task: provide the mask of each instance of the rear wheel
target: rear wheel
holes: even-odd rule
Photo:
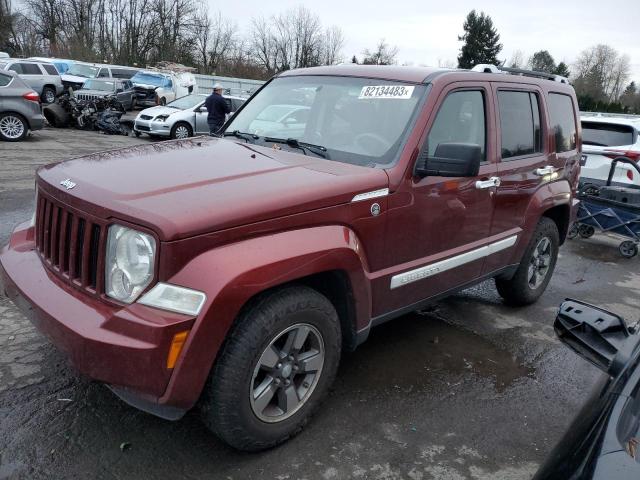
[[[172,139],[182,139],[191,137],[193,135],[193,131],[192,126],[185,122],[178,122],[173,126],[171,130],[170,135]]]
[[[559,246],[559,235],[557,226],[551,219],[543,217],[539,222],[528,246],[513,277],[509,279],[496,277],[495,281],[498,292],[506,302],[515,305],[525,305],[533,303],[542,295],[550,280],[556,264]]]
[[[578,234],[583,238],[587,239],[591,237],[595,234],[595,229],[592,225],[581,224],[578,228]]]
[[[635,257],[638,253],[638,246],[635,242],[631,241],[623,241],[619,246],[619,251],[622,256],[626,258],[631,258]]]
[[[327,392],[334,379],[340,358],[341,336],[337,313],[327,298],[310,288],[301,286],[287,288],[266,294],[253,301],[236,322],[215,364],[201,400],[201,412],[205,424],[224,441],[240,450],[255,451],[271,447],[283,442],[300,431]]]
[[[28,132],[28,125],[25,119],[22,115],[12,112],[0,114],[0,139],[7,141],[19,141],[25,138]]]

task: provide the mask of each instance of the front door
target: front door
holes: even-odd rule
[[[198,107],[194,108],[195,114],[195,122],[196,134],[202,135],[200,134],[209,135],[209,128],[207,120],[208,112],[206,107],[204,103]]]
[[[477,177],[452,177],[430,176],[422,178],[413,175],[389,198],[387,245],[391,265],[387,274],[373,282],[374,294],[373,317],[378,316],[444,292],[476,279],[481,275],[484,259],[489,251],[487,246],[493,242],[490,236],[496,175],[494,129],[490,88],[482,84],[462,83],[443,91],[438,101],[438,112],[430,127],[421,152],[427,151],[430,158],[436,156],[440,143],[469,143],[481,146],[483,160]]]

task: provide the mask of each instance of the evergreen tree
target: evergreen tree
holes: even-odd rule
[[[356,56],[354,54],[351,60],[351,63],[356,64],[358,64],[358,60]]]
[[[566,63],[562,62],[560,62],[552,73],[568,78],[570,76],[570,72]]]
[[[479,16],[474,9],[467,16],[463,25],[464,33],[462,36],[458,36],[458,40],[464,42],[458,60],[458,67],[468,69],[478,64],[490,64],[497,65],[499,63],[497,56],[502,49],[502,44],[499,43],[500,37],[496,29],[490,16],[486,15],[482,11]]]
[[[553,58],[550,53],[546,50],[542,50],[534,53],[529,62],[531,70],[542,72],[550,73],[554,73],[557,67]]]

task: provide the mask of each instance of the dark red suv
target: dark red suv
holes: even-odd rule
[[[273,78],[226,123],[222,138],[194,138],[110,151],[43,167],[37,173],[37,207],[33,221],[18,226],[0,256],[3,289],[84,373],[107,384],[131,405],[174,421],[198,403],[205,423],[228,443],[239,449],[256,450],[279,444],[300,430],[332,384],[343,349],[352,349],[365,340],[372,327],[492,276],[506,302],[523,305],[535,301],[547,287],[570,221],[579,169],[580,134],[575,93],[568,83],[522,74],[490,73],[495,67],[472,71],[347,65],[288,71]]]

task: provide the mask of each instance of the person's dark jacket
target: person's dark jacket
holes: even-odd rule
[[[214,92],[206,98],[205,102],[208,112],[207,120],[209,124],[222,125],[225,120],[225,115],[231,112],[230,106],[228,105],[223,96]]]

